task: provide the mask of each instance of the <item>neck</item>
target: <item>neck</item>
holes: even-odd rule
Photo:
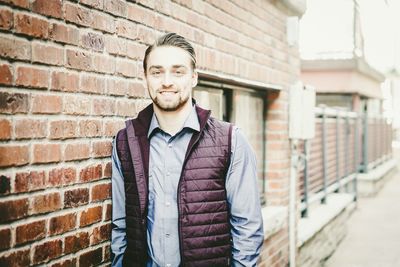
[[[178,110],[174,111],[166,111],[160,110],[157,106],[153,104],[153,106],[154,112],[156,116],[161,129],[172,136],[176,134],[183,126],[185,121],[191,112],[192,106],[190,99],[187,103]]]

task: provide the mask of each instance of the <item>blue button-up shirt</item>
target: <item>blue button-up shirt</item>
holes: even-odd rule
[[[147,266],[179,266],[180,260],[178,223],[177,190],[186,150],[193,133],[200,130],[199,121],[194,107],[179,132],[173,136],[161,130],[154,113],[148,133],[150,143],[149,180],[149,196],[147,222],[148,252],[150,259]],[[230,221],[232,228],[231,233],[233,242],[232,253],[232,266],[255,266],[263,241],[262,218],[257,185],[255,156],[248,142],[238,128],[234,128],[232,136],[231,162],[226,179],[227,198],[230,209]],[[124,181],[115,145],[114,143],[112,157],[112,181],[113,215],[112,242],[111,246],[113,254],[112,266],[122,266],[123,253],[126,247],[125,216],[125,204]]]

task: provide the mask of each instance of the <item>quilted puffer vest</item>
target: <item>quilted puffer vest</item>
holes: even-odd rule
[[[187,149],[178,186],[179,235],[181,260],[181,266],[229,266],[231,259],[231,239],[228,206],[225,185],[225,177],[230,163],[231,137],[232,128],[230,124],[216,120],[210,117],[210,112],[195,106],[200,124],[200,132],[193,134]],[[124,266],[144,266],[148,259],[146,233],[148,194],[149,141],[147,135],[153,111],[152,105],[140,112],[137,118],[126,122],[126,127],[117,133],[117,149],[125,181],[127,246],[123,259]]]

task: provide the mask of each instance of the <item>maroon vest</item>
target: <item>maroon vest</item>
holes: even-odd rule
[[[210,117],[210,112],[195,106],[200,123],[200,132],[193,134],[187,149],[178,186],[179,238],[180,244],[181,266],[229,266],[231,259],[231,239],[228,206],[225,185],[225,177],[230,163],[231,137],[232,128],[230,124]],[[153,112],[152,104],[138,114],[137,118],[126,122],[126,128],[119,131],[117,135],[117,149],[125,182],[127,247],[123,258],[124,266],[144,266],[148,259],[146,230],[148,198],[149,141],[147,135]]]

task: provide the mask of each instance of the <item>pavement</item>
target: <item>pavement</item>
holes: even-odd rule
[[[325,264],[324,267],[400,267],[400,172],[398,172],[388,179],[384,186],[376,196],[368,198],[359,198],[357,208],[347,223],[348,231],[346,236],[339,245],[334,253]]]

